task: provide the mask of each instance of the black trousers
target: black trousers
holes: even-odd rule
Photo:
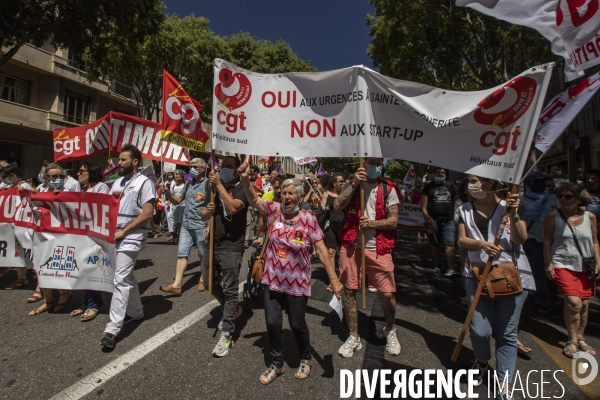
[[[284,301],[287,305],[288,317],[290,326],[295,337],[298,348],[299,356],[301,360],[311,360],[311,351],[309,330],[305,320],[305,315],[308,296],[294,296],[284,293],[272,291],[265,285],[264,296],[265,318],[266,322],[270,351],[272,362],[277,368],[283,367],[283,314]]]

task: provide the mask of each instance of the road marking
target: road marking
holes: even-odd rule
[[[83,378],[74,384],[53,396],[50,400],[67,399],[71,400],[82,398],[114,377],[126,370],[144,357],[165,343],[181,333],[196,323],[209,314],[212,309],[220,303],[215,299],[206,304],[199,309],[189,314],[183,318],[129,351],[92,373]],[[240,293],[246,281],[239,284]]]

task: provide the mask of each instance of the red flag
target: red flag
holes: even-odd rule
[[[274,156],[263,156],[259,159],[259,163],[264,163],[269,164],[273,162],[275,158]]]
[[[252,155],[248,155],[247,158],[247,162],[249,166],[253,164],[253,162]]]
[[[162,133],[163,139],[189,149],[199,152],[205,152],[204,146],[209,137],[202,125],[200,114],[203,106],[195,100],[189,96],[176,79],[165,70],[163,72],[163,94]]]

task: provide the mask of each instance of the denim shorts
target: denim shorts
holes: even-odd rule
[[[432,233],[433,229],[428,232],[428,239],[430,244],[434,245],[438,245],[455,246],[455,240],[457,226],[454,223],[453,219],[440,218],[436,220],[435,219],[433,225],[435,229],[434,233]]]
[[[188,257],[192,248],[195,243],[198,249],[198,258],[203,259],[204,251],[206,244],[205,232],[206,228],[197,229],[197,230],[185,228],[182,227],[180,232],[179,239],[178,250],[177,254],[178,258]]]

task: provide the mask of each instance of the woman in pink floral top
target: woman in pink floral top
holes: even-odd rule
[[[283,349],[282,310],[285,303],[287,307],[289,323],[297,342],[300,359],[300,365],[294,377],[305,380],[310,375],[311,357],[310,335],[305,319],[306,304],[311,293],[311,247],[314,247],[328,274],[333,292],[339,297],[342,289],[323,240],[324,236],[315,217],[300,208],[303,191],[302,182],[296,179],[288,179],[283,182],[281,189],[281,203],[268,201],[258,197],[250,185],[248,164],[244,163],[238,169],[249,203],[267,218],[267,227],[273,223],[269,236],[262,282],[265,286],[264,295],[265,316],[272,364],[260,377],[261,384],[268,384],[283,373]]]

